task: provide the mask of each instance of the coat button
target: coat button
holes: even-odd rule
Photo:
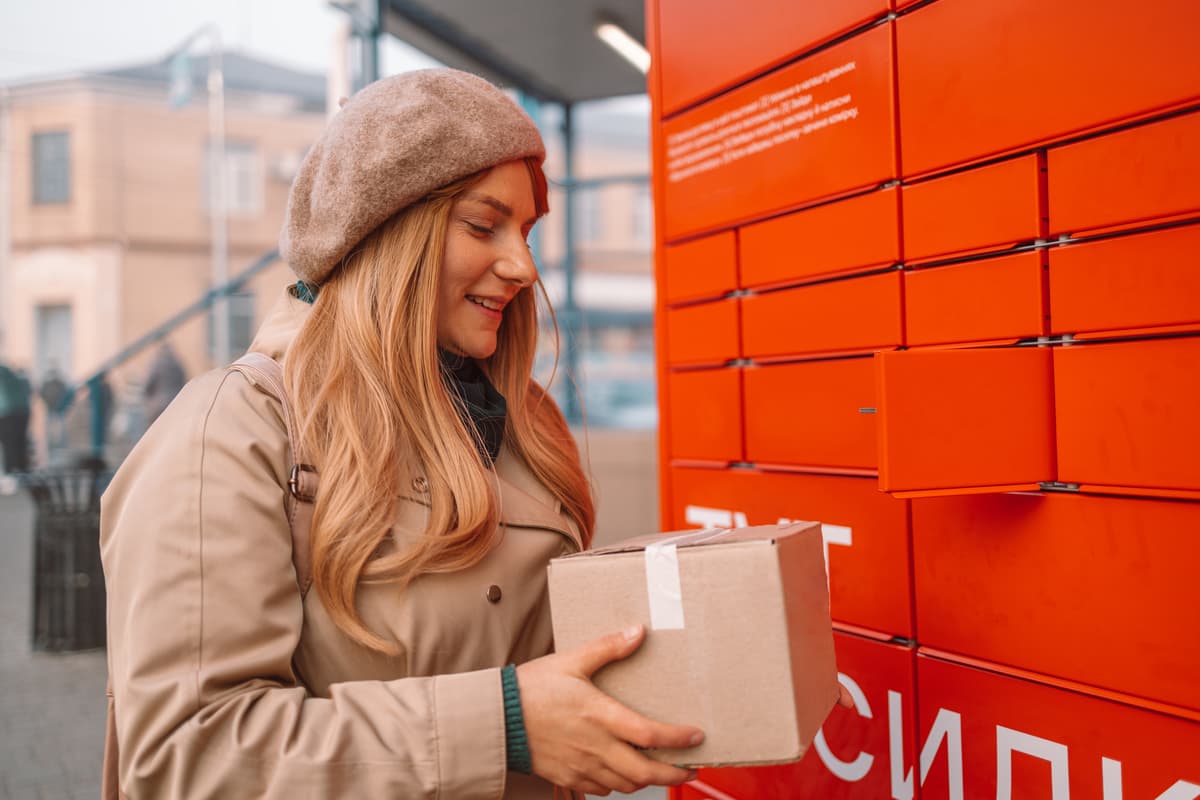
[[[412,489],[420,493],[424,493],[428,491],[428,480],[423,476],[417,476],[412,479]]]
[[[487,590],[485,595],[488,601],[494,604],[499,602],[502,597],[502,589],[497,585],[492,584]]]

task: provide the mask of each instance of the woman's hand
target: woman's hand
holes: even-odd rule
[[[654,761],[634,748],[685,748],[701,744],[705,735],[697,728],[655,722],[636,713],[593,686],[591,676],[607,663],[628,657],[640,646],[646,632],[641,624],[625,631],[608,635],[568,651],[543,657],[517,667],[517,674],[534,773],[557,785],[574,790],[604,796],[614,790],[629,793],[649,785],[676,785],[695,778],[695,772]]]

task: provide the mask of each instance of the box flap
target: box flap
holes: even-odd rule
[[[792,521],[784,523],[735,528],[710,528],[645,535],[631,538],[600,548],[564,556],[554,560],[565,560],[628,552],[639,552],[652,545],[673,545],[678,548],[722,545],[758,542],[769,544],[780,538],[797,534],[818,523],[805,521]]]

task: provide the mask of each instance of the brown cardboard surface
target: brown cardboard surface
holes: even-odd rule
[[[549,567],[550,593],[556,645],[562,651],[638,622],[647,625],[647,636],[641,648],[628,659],[607,666],[594,677],[596,685],[639,713],[666,722],[695,725],[706,731],[706,741],[696,749],[651,752],[659,760],[690,766],[781,763],[801,758],[838,697],[827,589],[819,524],[808,522],[726,530],[680,532],[676,552],[684,627],[654,630],[651,625],[645,546],[671,540],[663,536],[639,537],[601,550],[555,559]]]

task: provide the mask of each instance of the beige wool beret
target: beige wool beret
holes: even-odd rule
[[[358,242],[396,213],[432,191],[458,179],[502,163],[527,157],[544,160],[546,150],[536,125],[516,102],[483,78],[457,70],[442,68],[407,72],[372,83],[349,100],[306,154],[291,188],[280,244],[280,253],[303,282],[319,286]]]

